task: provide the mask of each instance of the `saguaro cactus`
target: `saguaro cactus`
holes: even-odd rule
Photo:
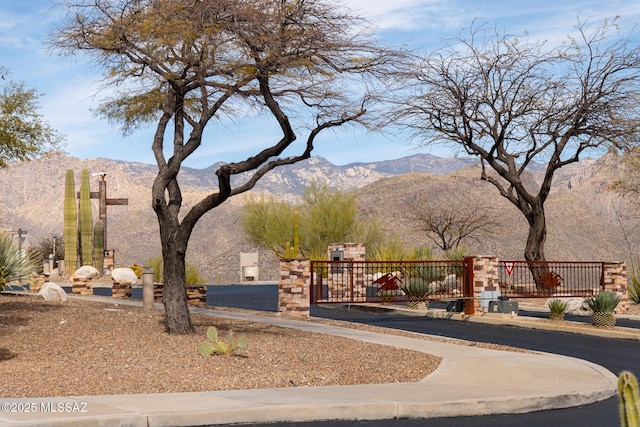
[[[618,379],[618,390],[620,402],[620,407],[621,427],[636,427],[640,426],[640,399],[638,391],[638,383],[636,377],[631,373],[626,371],[621,373]]]
[[[80,233],[80,239],[81,259],[82,265],[93,265],[93,227],[92,210],[90,198],[89,170],[82,168],[81,176],[78,225]]]
[[[67,170],[65,178],[64,218],[64,226],[63,230],[65,246],[65,271],[70,272],[74,272],[77,267],[78,243],[77,212],[74,174],[74,170]]]
[[[102,274],[104,267],[104,222],[101,220],[97,220],[94,226],[94,252],[95,268]]]

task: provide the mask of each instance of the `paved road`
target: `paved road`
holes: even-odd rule
[[[417,317],[376,310],[363,310],[357,306],[312,307],[312,316],[364,323],[372,325],[481,342],[488,342],[576,357],[590,361],[605,367],[616,374],[626,369],[640,377],[640,365],[637,358],[640,353],[640,342],[610,339],[559,332],[553,332],[520,328],[509,326],[499,326]],[[614,427],[619,426],[617,397],[599,403],[582,407],[525,414],[516,414],[493,416],[421,420],[396,420],[349,422],[286,423],[277,425],[290,427],[383,426],[432,426],[436,427],[455,426],[530,426],[551,425]],[[277,287],[272,285],[250,286],[231,285],[217,288],[209,304],[273,311],[277,310]],[[626,325],[640,327],[640,321]]]

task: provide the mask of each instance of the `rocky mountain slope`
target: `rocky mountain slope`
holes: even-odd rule
[[[444,159],[429,155],[414,155],[406,158],[376,163],[336,166],[319,157],[266,174],[255,191],[271,193],[289,201],[294,200],[311,180],[327,181],[332,187],[357,191],[362,216],[379,218],[390,233],[399,236],[407,246],[428,245],[428,240],[403,214],[409,201],[420,195],[454,201],[476,201],[489,207],[500,225],[490,234],[468,244],[472,253],[494,254],[504,258],[521,259],[527,230],[525,218],[489,184],[479,179],[479,169],[471,159]],[[62,232],[63,224],[62,212],[65,170],[74,169],[78,188],[80,169],[87,168],[92,173],[103,171],[107,173],[108,197],[129,199],[128,206],[108,206],[108,247],[115,250],[116,264],[126,266],[133,263],[144,264],[147,260],[160,254],[158,228],[155,215],[150,206],[150,188],[155,175],[155,167],[147,164],[99,159],[84,160],[56,154],[35,161],[15,163],[0,172],[1,227],[7,230],[26,229],[31,243]],[[636,208],[607,189],[617,165],[614,159],[607,158],[597,161],[589,159],[561,170],[555,180],[553,192],[547,204],[549,236],[547,246],[547,258],[562,260],[617,260],[629,258],[629,250],[640,246]],[[228,201],[204,217],[194,231],[188,251],[188,260],[197,265],[209,283],[235,283],[240,277],[240,252],[260,251],[260,280],[277,279],[277,260],[269,253],[253,246],[244,239],[237,215],[245,199],[241,195]],[[216,188],[215,165],[210,168],[199,170],[184,168],[179,177],[183,190],[185,208]],[[91,181],[91,191],[97,191],[98,177]],[[534,172],[530,178],[533,183],[538,179]]]

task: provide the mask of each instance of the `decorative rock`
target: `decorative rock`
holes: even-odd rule
[[[45,282],[38,293],[38,295],[43,297],[46,301],[59,301],[66,302],[68,298],[66,292],[58,285],[52,282]]]
[[[130,268],[116,268],[111,271],[112,280],[117,283],[122,284],[137,284],[138,279],[134,271]]]
[[[75,272],[71,277],[72,280],[79,279],[77,280],[97,279],[100,275],[99,271],[95,267],[91,266],[83,266],[78,269]]]

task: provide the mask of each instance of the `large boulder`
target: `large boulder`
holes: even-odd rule
[[[71,277],[72,281],[75,279],[84,280],[93,279],[97,279],[100,275],[99,271],[95,267],[86,265],[81,267],[75,271]]]
[[[112,270],[111,274],[113,282],[121,284],[130,284],[132,285],[137,283],[138,279],[134,271],[130,268],[116,268]]]
[[[51,282],[45,282],[42,286],[37,295],[44,297],[43,298],[48,301],[59,301],[66,302],[68,298],[66,293],[63,288],[55,283]]]

